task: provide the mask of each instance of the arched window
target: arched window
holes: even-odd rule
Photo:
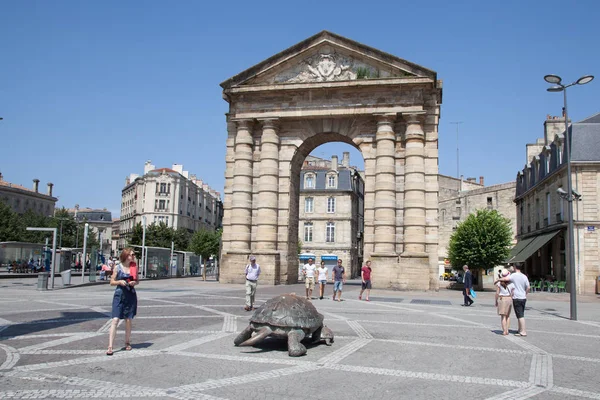
[[[304,225],[304,241],[305,243],[314,241],[313,240],[313,223],[311,222],[305,222]]]
[[[311,197],[307,197],[305,200],[305,213],[312,213],[314,210],[314,199]]]
[[[335,242],[335,223],[331,222],[328,222],[326,226],[326,242],[331,243]]]
[[[327,213],[335,213],[336,200],[335,197],[329,197],[327,203]]]

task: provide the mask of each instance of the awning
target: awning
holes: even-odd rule
[[[510,251],[509,255],[506,260],[506,262],[510,262],[511,261],[508,261],[517,255],[528,245],[535,239],[535,237],[531,237],[522,240],[517,243]]]
[[[299,255],[299,259],[302,260],[308,260],[310,258],[315,259],[315,255],[310,253],[303,253]]]
[[[530,257],[539,249],[545,245],[549,241],[561,231],[559,230],[551,232],[545,233],[528,239],[533,239],[517,254],[507,261],[511,263],[524,262]]]
[[[338,258],[338,256],[336,255],[322,255],[321,258],[321,260],[337,260]]]

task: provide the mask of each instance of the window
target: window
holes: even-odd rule
[[[160,193],[166,193],[167,191],[167,184],[165,183],[161,183],[160,186]]]
[[[304,225],[304,242],[312,242],[313,238],[313,223],[311,222],[305,222]]]
[[[314,199],[311,197],[305,199],[305,213],[312,213],[314,209]]]
[[[329,243],[335,242],[335,223],[331,222],[328,222],[326,226],[326,242],[330,242]]]
[[[551,206],[550,194],[548,191],[546,194],[546,217],[548,221],[550,220]]]
[[[491,210],[492,208],[493,210],[493,198],[491,197],[487,197],[487,208]]]
[[[327,187],[330,188],[335,188],[337,187],[336,180],[336,175],[334,174],[329,174],[327,180]]]
[[[335,197],[329,197],[327,203],[327,212],[330,213],[335,213],[335,207],[336,201]]]
[[[305,188],[314,188],[315,186],[314,175],[312,174],[306,174],[305,177]]]
[[[166,208],[166,204],[165,200],[159,200],[159,209],[161,210],[165,210]]]
[[[559,214],[560,218],[560,222],[564,221],[564,201],[560,200],[562,201],[559,201],[560,206],[560,210]]]

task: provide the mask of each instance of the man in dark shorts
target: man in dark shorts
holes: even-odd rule
[[[370,301],[369,299],[370,291],[372,287],[371,282],[371,272],[372,274],[371,262],[372,261],[368,260],[365,266],[362,267],[361,271],[362,285],[361,290],[359,296],[359,300],[361,300],[363,293],[366,289],[366,296],[365,300]]]
[[[332,277],[334,281],[333,294],[332,300],[336,302],[336,294],[338,294],[338,301],[342,301],[341,297],[342,295],[343,285],[346,279],[345,269],[342,265],[342,260],[338,258],[337,265],[333,267],[332,272]]]

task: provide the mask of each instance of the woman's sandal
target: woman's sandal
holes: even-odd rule
[[[126,345],[125,350],[127,351],[131,351],[132,349],[131,345],[130,343],[126,343]]]
[[[112,356],[113,354],[113,352],[112,347],[108,347],[108,349],[106,353],[107,356]]]

